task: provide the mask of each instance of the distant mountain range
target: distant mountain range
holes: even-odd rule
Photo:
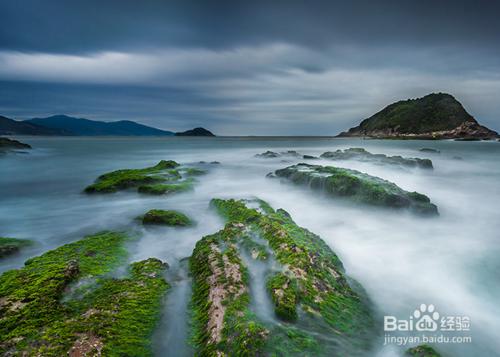
[[[209,131],[203,128],[197,128],[183,132],[178,133],[163,130],[126,120],[110,122],[105,122],[67,116],[68,115],[56,115],[44,118],[35,118],[22,121],[17,121],[0,115],[0,135],[45,135],[68,136],[175,136],[216,136]]]
[[[337,135],[341,137],[361,137],[415,139],[452,139],[473,140],[498,138],[498,133],[479,124],[452,95],[445,93],[432,93],[421,98],[399,101],[388,106],[379,112],[364,120],[359,125]]]

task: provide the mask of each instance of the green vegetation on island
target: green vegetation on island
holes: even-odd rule
[[[136,187],[139,193],[158,195],[174,193],[186,191],[192,189],[194,180],[191,176],[197,176],[205,173],[205,171],[197,168],[181,168],[178,162],[162,160],[157,165],[141,169],[123,169],[104,174],[98,177],[95,183],[85,188],[84,192],[89,193],[111,193]]]
[[[125,244],[132,239],[124,233],[102,232],[63,246],[26,261],[25,266],[20,269],[7,271],[0,276],[0,334],[2,338],[0,345],[0,354],[26,356],[76,356],[95,355],[118,356],[151,356],[151,334],[159,316],[162,298],[169,287],[161,274],[167,265],[153,258],[131,264],[126,275],[122,279],[108,275],[124,264],[127,257]]]
[[[33,241],[30,240],[13,238],[0,237],[0,258],[19,252],[22,248],[29,246],[33,244]]]
[[[322,191],[332,196],[349,199],[353,201],[371,205],[380,206],[397,209],[408,209],[418,214],[427,215],[438,215],[438,211],[437,206],[430,202],[430,199],[426,196],[417,192],[409,192],[402,189],[395,184],[386,180],[354,170],[329,166],[311,165],[302,163],[274,171],[274,176],[286,179],[295,184],[306,186],[314,190]]]
[[[339,134],[340,137],[362,137],[412,139],[439,139],[462,138],[489,139],[498,137],[498,133],[480,125],[464,108],[461,103],[448,93],[433,93],[421,98],[398,101],[392,104],[370,117],[362,121],[359,125]]]
[[[323,240],[309,231],[296,225],[287,212],[273,209],[261,200],[245,201],[213,199],[212,204],[228,221],[224,229],[215,234],[205,237],[197,243],[190,261],[193,278],[193,295],[192,302],[194,326],[193,338],[199,354],[208,356],[227,355],[326,355],[347,353],[351,350],[363,350],[368,348],[373,332],[373,321],[368,301],[359,285],[346,276],[341,261]],[[265,285],[277,317],[288,324],[280,324],[261,321],[251,307],[249,289],[250,277],[243,255],[249,248],[254,253],[264,250],[266,255],[252,254],[253,262],[265,264],[260,260],[274,259],[276,264],[270,265]]]
[[[174,210],[168,210],[154,209],[149,211],[144,215],[140,217],[143,224],[146,225],[155,225],[178,226],[189,226],[193,224],[192,220],[189,217],[182,213]]]
[[[431,159],[411,158],[405,158],[401,156],[388,156],[384,154],[373,154],[362,148],[351,148],[343,150],[337,150],[333,152],[329,151],[324,153],[319,157],[331,160],[351,160],[351,159],[360,161],[375,162],[386,164],[403,166],[408,167],[417,167],[427,169],[432,169],[433,165]]]
[[[416,347],[410,348],[406,351],[405,355],[409,357],[441,357],[441,355],[428,345],[421,345]]]

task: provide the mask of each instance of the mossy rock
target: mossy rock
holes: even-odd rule
[[[141,217],[143,225],[156,225],[179,226],[189,226],[193,224],[193,223],[189,217],[182,213],[174,210],[166,210],[155,209],[148,211],[145,215]]]
[[[22,248],[27,247],[33,244],[34,242],[30,240],[22,239],[10,238],[0,237],[0,258],[2,258],[19,252]]]
[[[162,297],[169,286],[161,275],[166,266],[156,258],[131,264],[127,277],[119,279],[106,275],[125,263],[127,255],[125,244],[132,239],[124,233],[102,232],[47,252],[40,256],[28,260],[23,268],[5,272],[0,277],[0,313],[2,320],[0,327],[0,354],[31,356],[93,355],[98,354],[111,356],[126,355],[151,355],[150,337],[160,312]]]
[[[414,347],[407,350],[405,354],[406,356],[417,357],[441,357],[441,355],[428,345],[419,345],[421,346]]]
[[[189,179],[182,182],[176,183],[167,183],[169,184],[161,183],[144,185],[138,186],[138,192],[143,194],[156,195],[167,195],[176,193],[185,192],[193,189],[193,185],[194,181]]]
[[[407,167],[417,167],[425,169],[432,169],[433,165],[431,159],[411,158],[405,158],[401,156],[388,156],[384,154],[373,154],[367,151],[363,148],[350,148],[348,149],[325,152],[319,157],[331,160],[355,160],[369,162],[373,162],[392,165],[397,165]]]
[[[224,229],[215,234],[205,237],[197,243],[189,263],[193,278],[193,340],[199,355],[214,356],[222,354],[229,355],[343,355],[354,349],[368,350],[374,331],[373,320],[369,304],[363,291],[356,291],[350,286],[341,262],[335,254],[319,237],[295,224],[288,213],[283,210],[275,210],[263,201],[257,200],[252,202],[214,199],[211,203],[228,221]],[[269,265],[269,272],[266,286],[277,317],[292,325],[286,325],[260,321],[250,307],[249,283],[251,278],[241,256],[243,250],[253,247],[246,240],[259,238],[255,243],[268,250],[267,256],[272,255],[276,262]],[[266,245],[260,244],[260,239],[266,241]]]
[[[334,167],[330,166],[310,165],[302,163],[274,171],[274,176],[286,179],[295,184],[306,186],[314,190],[323,191],[329,195],[350,200],[356,202],[372,205],[396,209],[408,209],[413,212],[421,215],[432,216],[438,215],[438,211],[437,206],[430,202],[430,199],[426,196],[417,192],[409,192],[402,189],[392,182],[354,170]]]
[[[178,178],[179,174],[175,168],[180,165],[174,161],[168,161],[162,160],[157,165],[141,169],[123,169],[104,174],[98,177],[95,183],[85,188],[85,193],[110,193],[125,189],[147,184],[153,184],[166,181],[170,177]]]
[[[298,290],[296,278],[281,272],[275,274],[267,280],[267,287],[271,295],[275,308],[276,315],[281,319],[285,321],[296,321],[298,316],[296,307],[298,303]]]

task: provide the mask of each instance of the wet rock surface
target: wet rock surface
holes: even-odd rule
[[[277,177],[285,179],[295,184],[307,187],[317,191],[321,191],[331,196],[347,199],[356,202],[372,205],[396,209],[408,209],[413,212],[418,214],[431,216],[438,215],[438,211],[437,206],[430,202],[430,199],[426,196],[417,192],[409,192],[402,189],[392,182],[354,170],[329,166],[311,165],[302,163],[277,170],[273,173]]]
[[[211,204],[228,221],[224,229],[199,241],[190,260],[193,281],[194,333],[199,355],[327,355],[349,353],[356,355],[369,346],[373,324],[369,304],[361,288],[348,278],[338,257],[318,236],[296,225],[288,213],[282,210],[273,210],[265,201],[222,200],[214,199]],[[241,257],[246,254],[256,261],[272,259],[276,263],[268,270],[265,286],[276,316],[277,322],[262,321],[251,307],[251,265],[247,265]]]
[[[130,264],[125,277],[115,278],[107,275],[125,262],[127,254],[124,244],[132,238],[122,233],[103,232],[60,247],[28,260],[23,268],[6,272],[0,276],[0,334],[2,338],[0,344],[0,354],[5,355],[39,356],[142,355],[151,355],[150,337],[159,315],[161,300],[169,286],[162,276],[166,265],[157,259],[152,258]]]
[[[414,158],[407,158],[400,156],[388,156],[384,154],[373,154],[362,148],[348,148],[350,149],[332,151],[326,152],[319,156],[322,158],[332,160],[353,160],[393,165],[398,165],[406,167],[417,167],[425,169],[432,169],[433,167],[432,161],[428,159]]]

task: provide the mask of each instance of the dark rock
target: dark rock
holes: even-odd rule
[[[215,135],[213,133],[206,129],[201,127],[198,127],[193,129],[182,132],[179,132],[175,133],[175,136],[200,136],[211,137],[215,137]]]
[[[337,150],[333,152],[325,152],[319,157],[334,160],[348,160],[352,159],[360,161],[377,162],[385,164],[398,165],[409,167],[418,167],[426,169],[432,169],[433,165],[431,159],[410,158],[406,158],[399,156],[388,156],[384,154],[373,154],[362,148],[350,148],[343,150]]]
[[[29,145],[16,140],[11,139],[3,137],[0,137],[0,152],[3,151],[15,150],[22,149],[30,149],[33,148]]]
[[[418,150],[421,152],[431,153],[435,153],[439,154],[440,152],[439,150],[431,148],[422,148]]]

